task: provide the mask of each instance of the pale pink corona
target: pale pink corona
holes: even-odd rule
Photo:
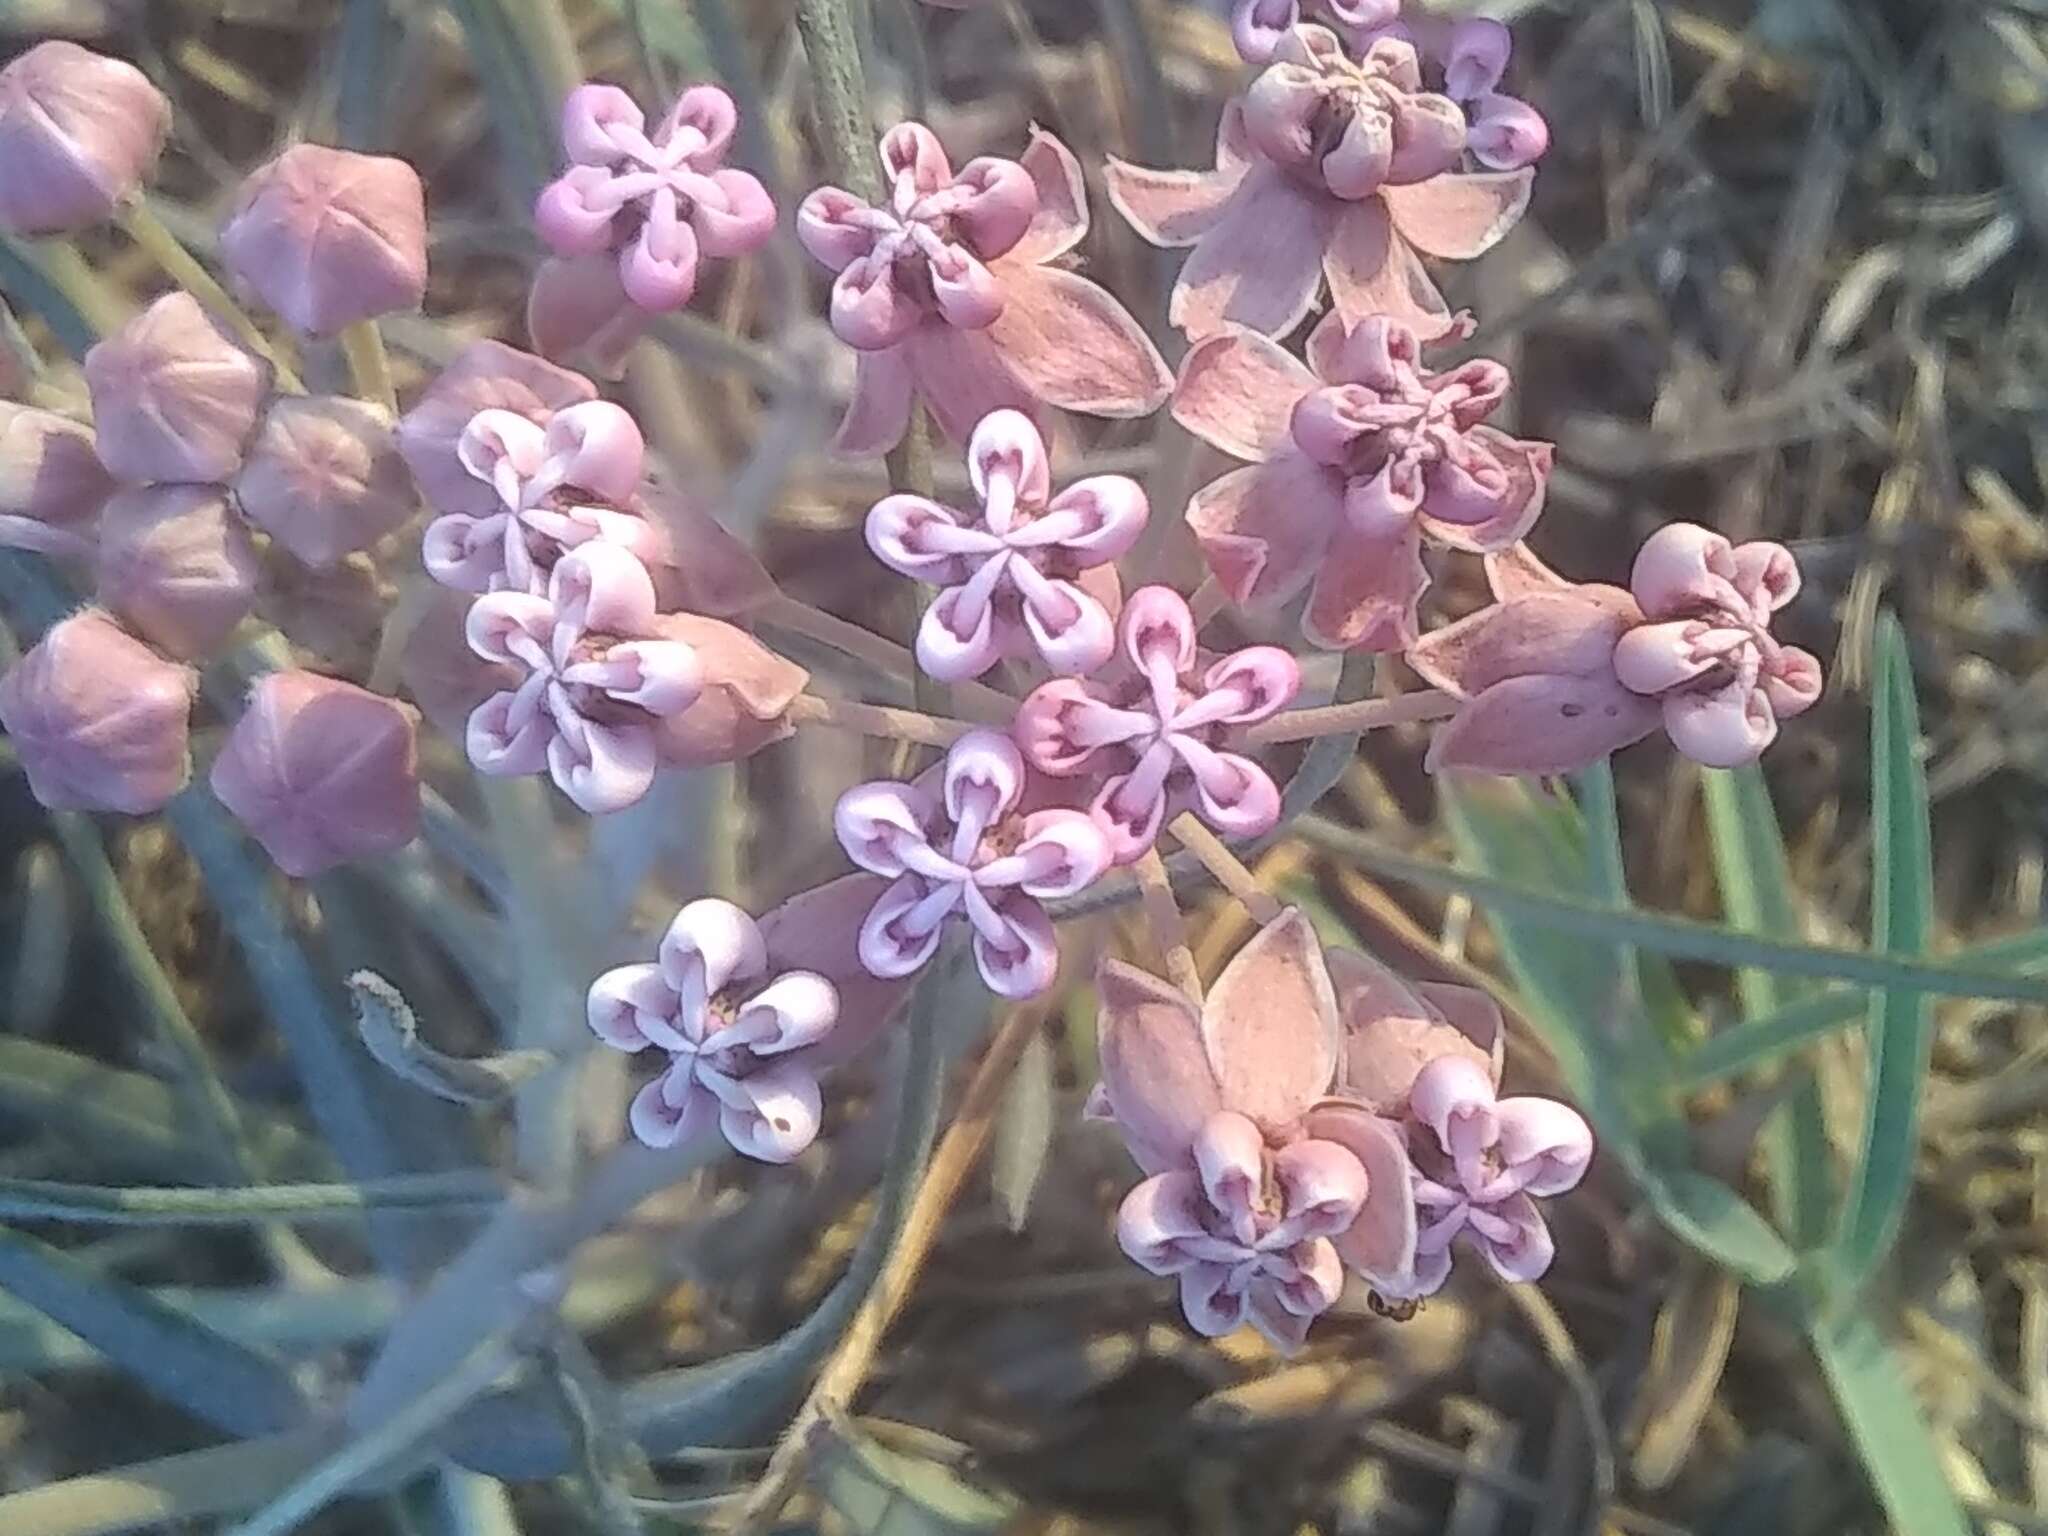
[[[1101,828],[1087,815],[1063,808],[1025,813],[1026,767],[1014,743],[995,732],[977,729],[955,741],[943,764],[911,783],[877,782],[860,785],[840,796],[834,818],[838,840],[856,865],[891,879],[861,926],[859,953],[867,968],[880,977],[901,977],[921,969],[937,951],[948,922],[963,917],[971,928],[974,958],[988,987],[1012,999],[1036,996],[1051,987],[1058,972],[1057,937],[1043,901],[1077,894],[1101,876],[1112,863],[1109,843]]]
[[[913,494],[892,495],[873,506],[865,525],[869,547],[892,570],[943,589],[924,614],[915,644],[918,663],[929,675],[948,682],[978,676],[1005,658],[1035,656],[1055,674],[1085,674],[1103,663],[1114,649],[1113,621],[1101,598],[1087,587],[1091,577],[1115,581],[1111,563],[1130,550],[1146,527],[1147,499],[1135,481],[1116,474],[1086,478],[1054,495],[1047,449],[1037,428],[1020,412],[1004,410],[987,415],[975,428],[966,454],[971,483],[983,506],[977,517]]]
[[[825,976],[804,969],[771,970],[767,940],[749,913],[721,899],[688,902],[676,915],[660,942],[656,963],[627,965],[601,974],[588,991],[588,1023],[603,1042],[622,1051],[662,1053],[666,1063],[635,1097],[628,1117],[635,1135],[650,1146],[671,1146],[716,1124],[734,1149],[763,1161],[786,1163],[801,1154],[817,1135],[821,1110],[820,1087],[805,1054],[827,1036],[839,1018],[839,992]]]

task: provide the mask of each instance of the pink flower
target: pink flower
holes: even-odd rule
[[[1302,23],[1304,6],[1301,0],[1235,0],[1231,21],[1232,36],[1241,57],[1251,64],[1268,64],[1287,32]],[[1313,8],[1331,30],[1355,51],[1363,51],[1364,41],[1396,21],[1400,11],[1400,0],[1319,0]]]
[[[976,729],[955,742],[942,765],[911,783],[877,782],[860,785],[842,794],[835,811],[835,830],[849,857],[862,868],[892,880],[861,926],[859,957],[877,977],[909,976],[933,958],[948,920],[963,914],[972,927],[974,956],[986,984],[1011,999],[1034,996],[1051,987],[1058,969],[1057,938],[1041,901],[1075,894],[1098,879],[1111,863],[1108,841],[1091,817],[1069,809],[1020,813],[1026,785],[1023,760],[1011,740],[992,731]]]
[[[102,56],[68,40],[44,40],[0,68],[0,232],[25,237],[69,234],[105,221],[154,171],[171,125],[171,104],[142,73],[124,61]]]
[[[1194,246],[1173,291],[1169,318],[1196,339],[1232,323],[1278,337],[1307,316],[1326,278],[1335,309],[1349,323],[1380,313],[1409,326],[1425,342],[1461,330],[1417,255],[1469,261],[1486,252],[1520,218],[1529,197],[1530,171],[1461,173],[1466,137],[1465,117],[1455,101],[1424,91],[1416,50],[1397,38],[1382,38],[1356,63],[1325,28],[1300,25],[1282,36],[1265,70],[1223,114],[1213,172],[1158,171],[1110,158],[1106,175],[1112,200],[1140,235],[1158,246]]]
[[[716,1114],[722,1133],[737,1151],[768,1162],[789,1163],[811,1144],[819,1128],[821,1103],[816,1075],[802,1054],[832,1031],[840,1009],[837,991],[826,977],[803,969],[770,974],[769,949],[761,930],[744,910],[726,901],[702,898],[679,910],[660,943],[657,963],[628,965],[604,973],[588,990],[589,1025],[606,1044],[630,1053],[655,1048],[667,1054],[667,1067],[636,1095],[629,1114],[633,1132],[645,1144],[661,1148],[691,1137]]]
[[[1314,1121],[1337,1076],[1340,1040],[1336,1000],[1313,929],[1291,908],[1247,943],[1219,976],[1199,1010],[1183,993],[1124,963],[1107,959],[1098,973],[1101,1082],[1096,1097],[1148,1178],[1128,1194],[1119,1211],[1118,1239],[1126,1254],[1151,1273],[1177,1277],[1184,1314],[1198,1333],[1222,1337],[1249,1322],[1286,1354],[1299,1349],[1313,1320],[1337,1301],[1343,1285],[1343,1255],[1357,1226],[1371,1231],[1413,1216],[1408,1169],[1397,1131],[1363,1112],[1346,1142],[1325,1138]]]
[[[37,550],[48,554],[74,556],[89,553],[96,517],[116,486],[97,456],[92,429],[48,411],[0,401],[0,545]]]
[[[1820,662],[1807,651],[1778,643],[1769,632],[1771,617],[1798,593],[1801,578],[1795,559],[1783,545],[1761,541],[1734,546],[1726,538],[1693,524],[1679,523],[1662,528],[1641,547],[1630,584],[1647,622],[1619,638],[1614,655],[1614,670],[1625,688],[1659,700],[1666,730],[1680,752],[1708,766],[1727,768],[1754,761],[1776,736],[1778,721],[1805,712],[1821,695]]]
[[[636,307],[656,314],[683,307],[696,289],[701,258],[732,258],[760,248],[774,232],[775,210],[767,191],[751,173],[722,166],[739,121],[731,96],[714,85],[685,89],[650,138],[643,113],[626,93],[611,85],[583,84],[569,94],[562,111],[562,139],[572,167],[541,192],[534,213],[541,238],[560,256],[615,255],[616,284]]]
[[[0,719],[37,800],[48,808],[145,814],[161,809],[190,779],[188,719],[197,679],[191,668],[169,662],[127,633],[103,612],[87,609],[58,622],[0,681]]]
[[[439,374],[397,425],[398,446],[423,496],[436,511],[488,515],[500,506],[496,484],[473,476],[462,459],[459,446],[462,435],[479,412],[496,409],[512,412],[543,426],[559,409],[596,398],[596,388],[586,377],[494,340],[481,340],[466,346]]]
[[[1064,778],[1118,765],[1094,797],[1091,810],[1107,832],[1118,864],[1133,862],[1152,846],[1167,815],[1191,807],[1206,824],[1231,837],[1255,837],[1271,830],[1279,818],[1280,794],[1268,773],[1248,757],[1217,749],[1221,729],[1266,719],[1292,701],[1300,685],[1299,667],[1291,655],[1275,647],[1257,645],[1211,661],[1198,653],[1195,624],[1185,600],[1169,588],[1154,585],[1134,593],[1123,608],[1119,627],[1128,669],[1121,678],[1054,680],[1036,689],[1019,710],[1015,733],[1027,759],[1040,771]]]
[[[232,514],[224,487],[205,485],[153,485],[124,490],[109,500],[102,514],[96,551],[97,598],[151,643],[182,659],[201,659],[223,645],[253,605],[259,571],[257,552],[243,523]]]
[[[301,563],[316,570],[332,567],[353,551],[368,548],[409,521],[415,506],[410,478],[394,443],[389,417],[376,406],[345,397],[283,396],[271,403],[235,483],[235,499],[245,517]]]
[[[237,279],[300,335],[331,336],[354,323],[395,311],[418,309],[424,297],[427,277],[426,214],[422,182],[411,165],[401,160],[301,142],[247,176],[221,234],[222,259]]]
[[[1234,602],[1253,609],[1277,605],[1310,587],[1302,628],[1313,643],[1332,648],[1399,649],[1417,637],[1417,604],[1429,581],[1421,556],[1423,543],[1479,553],[1503,549],[1520,539],[1541,512],[1554,452],[1549,444],[1516,439],[1485,423],[1512,382],[1503,365],[1479,358],[1437,374],[1424,368],[1417,334],[1398,321],[1378,315],[1351,326],[1332,314],[1308,338],[1306,368],[1275,343],[1250,331],[1232,330],[1200,340],[1184,358],[1172,408],[1177,421],[1218,448],[1255,463],[1208,484],[1190,502],[1187,517],[1211,569]]]
[[[234,475],[272,383],[269,366],[237,346],[189,294],[176,290],[160,298],[86,353],[85,374],[92,400],[99,457],[116,478],[134,482],[223,482]]]
[[[1113,648],[1112,619],[1102,603],[1079,583],[1083,573],[1108,565],[1128,551],[1142,534],[1148,515],[1147,497],[1136,482],[1124,476],[1091,476],[1054,496],[1045,443],[1028,416],[1004,409],[986,416],[974,429],[967,456],[971,482],[983,505],[978,519],[914,494],[891,495],[873,506],[865,526],[870,549],[892,570],[943,589],[924,615],[915,645],[919,664],[933,677],[949,682],[979,676],[1002,659],[1035,654],[1055,673],[1086,674],[1107,659]]]
[[[1467,148],[1475,159],[1492,170],[1510,171],[1533,165],[1549,148],[1549,128],[1543,117],[1525,101],[1499,91],[1511,56],[1511,37],[1507,25],[1491,17],[1470,17],[1445,25],[1430,51],[1441,63],[1445,92],[1465,110],[1468,124]]]
[[[418,835],[421,811],[414,718],[404,705],[344,681],[293,668],[259,678],[210,773],[210,786],[221,803],[256,837],[279,869],[303,879],[355,859],[404,847]]]
[[[834,332],[860,353],[855,391],[834,446],[846,453],[878,453],[894,446],[906,430],[913,393],[921,397],[949,438],[963,442],[982,417],[1007,406],[1037,417],[1043,404],[1098,416],[1131,417],[1149,414],[1164,400],[1171,384],[1162,360],[1133,318],[1103,288],[1051,263],[1078,245],[1089,227],[1080,165],[1060,141],[1036,129],[1021,161],[977,158],[956,174],[936,137],[921,124],[905,122],[880,141],[889,202],[879,209],[834,186],[807,195],[798,212],[797,235],[813,257],[835,274],[830,316]]]
[[[644,562],[658,560],[663,547],[656,531],[640,517],[611,505],[631,500],[640,485],[644,462],[643,438],[631,415],[610,401],[593,400],[567,405],[539,422],[511,410],[487,409],[473,417],[458,439],[458,455],[472,477],[491,486],[497,503],[486,513],[450,512],[434,520],[425,532],[421,554],[429,574],[445,585],[473,593],[510,589],[539,594],[561,554],[597,538],[630,550]]]
[[[565,555],[553,568],[546,596],[503,590],[479,598],[470,610],[466,637],[477,655],[513,669],[516,685],[485,700],[469,717],[466,746],[473,766],[490,775],[523,775],[547,769],[560,789],[591,815],[618,810],[639,800],[651,786],[659,763],[656,722],[688,711],[702,692],[702,668],[690,645],[658,635],[652,579],[636,557],[617,545],[594,540]]]
[[[1465,702],[1435,733],[1426,763],[1432,772],[1456,769],[1504,774],[1547,775],[1579,770],[1650,734],[1659,724],[1656,704],[1625,687],[1616,672],[1616,649],[1623,635],[1643,622],[1641,611],[1629,593],[1613,586],[1570,583],[1552,574],[1520,546],[1486,561],[1496,603],[1422,637],[1407,649],[1406,659],[1425,681]]]

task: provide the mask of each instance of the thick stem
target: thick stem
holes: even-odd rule
[[[868,92],[858,46],[858,30],[849,0],[798,0],[797,25],[811,71],[818,137],[832,173],[842,186],[870,203],[879,203],[883,192],[873,150],[876,137],[868,107]]]
[[[1186,926],[1161,855],[1156,848],[1148,850],[1133,868],[1140,890],[1143,910],[1156,947],[1160,950],[1168,980],[1199,1004],[1205,993],[1186,933]]]
[[[822,725],[878,737],[944,748],[973,728],[968,722],[928,715],[920,711],[875,705],[808,693],[793,700],[787,715],[793,723]]]
[[[1424,689],[1398,695],[1282,712],[1235,733],[1234,741],[1246,745],[1293,741],[1333,735],[1352,735],[1393,726],[1442,719],[1454,714],[1462,702],[1442,690]]]
[[[387,352],[375,319],[366,319],[350,325],[342,331],[339,338],[355,389],[360,398],[378,405],[395,418],[399,407]]]
[[[1254,922],[1264,925],[1278,917],[1283,909],[1281,903],[1260,885],[1256,876],[1212,831],[1191,813],[1182,813],[1169,827],[1175,838],[1201,861],[1222,888],[1243,906]]]
[[[289,391],[302,392],[304,387],[286,347],[271,342],[213,276],[139,198],[126,202],[117,218],[129,237],[176,283],[232,329],[245,346],[272,364],[279,384]]]

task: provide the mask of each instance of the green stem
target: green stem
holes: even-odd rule
[[[218,1187],[119,1187],[24,1179],[0,1179],[0,1218],[9,1221],[57,1221],[102,1226],[231,1226],[287,1218],[297,1221],[348,1221],[372,1210],[433,1213],[489,1207],[503,1198],[503,1184],[488,1172],[405,1176],[354,1183],[319,1183]]]
[[[206,308],[228,324],[245,346],[272,364],[279,384],[287,390],[303,392],[303,385],[287,348],[271,342],[220,284],[139,197],[125,204],[118,216],[119,223],[136,245],[154,260],[164,273]]]
[[[868,105],[868,92],[858,45],[858,32],[849,0],[798,0],[797,25],[811,70],[819,140],[833,175],[851,193],[877,204],[884,193],[873,152],[876,137]]]
[[[380,406],[394,418],[398,413],[398,402],[388,356],[376,319],[357,321],[344,329],[339,338],[355,389],[360,398]]]

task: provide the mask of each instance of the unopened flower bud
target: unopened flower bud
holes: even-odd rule
[[[0,682],[0,717],[36,798],[46,807],[143,814],[160,809],[189,781],[188,715],[196,678],[191,669],[165,660],[99,610],[85,610],[57,623]]]
[[[222,482],[234,475],[271,382],[270,367],[235,344],[188,293],[168,293],[87,353],[84,368],[93,406],[99,458],[116,477],[132,482]]]
[[[93,522],[115,485],[96,455],[92,429],[53,413],[0,401],[0,543],[50,553],[81,553],[86,549]]]
[[[395,311],[417,309],[424,298],[427,274],[425,202],[419,174],[404,160],[299,143],[255,171],[243,182],[234,210],[221,235],[222,255],[237,279],[302,335],[331,335],[356,322]]]
[[[169,101],[140,71],[124,61],[102,56],[68,40],[54,39],[40,43],[0,69],[0,232],[28,237],[70,233],[102,222],[153,172],[171,125]]]
[[[404,524],[415,508],[410,478],[398,451],[388,417],[379,408],[348,397],[280,397],[268,411],[234,487],[245,516],[299,561],[316,569],[330,566],[352,551],[366,548]]]
[[[222,644],[252,607],[258,569],[257,554],[244,526],[230,511],[224,490],[218,486],[158,485],[125,490],[109,500],[102,515],[97,557],[98,598],[145,638],[182,660],[202,658]]]
[[[357,858],[395,850],[419,835],[420,805],[414,718],[404,705],[346,682],[295,668],[265,676],[252,689],[245,712],[230,734],[209,775],[212,791],[287,875],[304,878]]]
[[[424,498],[437,512],[482,515],[497,509],[498,499],[494,486],[473,476],[459,455],[458,444],[465,429],[480,412],[493,409],[509,411],[541,424],[561,408],[596,398],[596,387],[581,375],[492,339],[468,345],[441,373],[397,425],[397,444]]]

